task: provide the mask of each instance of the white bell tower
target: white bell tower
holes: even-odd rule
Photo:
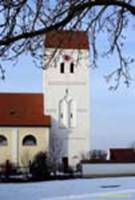
[[[69,165],[74,165],[80,161],[82,154],[89,152],[90,134],[90,99],[89,92],[90,94],[89,66],[89,55],[88,38],[86,32],[74,31],[55,31],[47,34],[45,42],[45,66],[46,70],[44,70],[43,75],[44,97],[44,103],[45,113],[50,115],[52,119],[52,123],[50,141],[54,134],[57,139],[61,141],[61,149],[59,153],[58,152],[60,158],[67,158]]]

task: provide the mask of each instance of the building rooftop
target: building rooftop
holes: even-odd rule
[[[135,161],[135,153],[134,149],[130,148],[113,148],[115,149],[110,149],[110,159],[114,161]]]
[[[0,93],[0,126],[47,126],[47,127],[51,125],[51,121],[50,116],[44,115],[43,96],[43,94],[33,93]]]
[[[47,48],[51,48],[72,49],[89,49],[89,45],[87,32],[81,31],[52,31],[47,33],[45,41],[45,47]]]

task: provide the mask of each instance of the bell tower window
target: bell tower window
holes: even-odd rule
[[[70,65],[70,73],[74,73],[74,64],[73,61]]]
[[[66,99],[63,99],[59,101],[59,126],[60,128],[64,128],[68,126],[68,117],[67,114],[68,116],[67,110],[67,106],[68,106],[66,101],[64,100]]]
[[[75,128],[77,123],[77,117],[76,104],[75,100],[71,99],[68,103],[68,107],[69,117],[69,127],[71,128]]]
[[[63,61],[60,65],[60,73],[64,73],[65,71],[65,67]]]

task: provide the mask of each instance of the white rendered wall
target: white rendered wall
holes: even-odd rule
[[[89,54],[88,50],[80,50],[78,53],[78,50],[61,50],[59,49],[49,64],[48,65],[48,60],[45,60],[45,65],[46,69],[43,74],[43,86],[45,95],[44,98],[44,105],[45,111],[44,109],[45,114],[51,115],[52,119],[52,123],[51,134],[57,134],[63,141],[64,147],[62,151],[61,157],[68,157],[70,164],[74,164],[78,162],[81,158],[81,154],[89,151],[89,142],[90,120],[90,99],[89,94],[90,90],[89,83],[89,62],[88,64],[89,58]],[[62,99],[65,99],[68,109],[68,122],[66,122],[66,116],[65,119],[65,124],[63,128],[59,123],[61,121],[59,118],[59,106]],[[61,61],[65,63],[65,73],[60,73],[60,65]],[[75,72],[70,74],[69,68],[72,61],[75,65]],[[46,54],[48,57],[54,53],[55,49],[46,49]],[[71,109],[77,113],[73,117],[72,121],[70,121],[70,117]],[[63,55],[71,56],[70,61],[64,61]],[[72,105],[70,104],[72,100]]]
[[[97,164],[93,163],[95,164],[89,163],[91,164],[82,164],[82,173],[84,177],[97,176],[114,175],[130,175],[135,174],[135,163],[103,163],[99,164],[99,163]]]

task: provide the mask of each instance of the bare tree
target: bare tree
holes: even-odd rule
[[[115,88],[117,88],[122,78],[128,86],[130,81],[129,68],[129,64],[135,61],[131,58],[124,56],[122,51],[124,43],[125,37],[123,34],[135,15],[135,5],[134,0],[54,0],[32,0],[34,1],[26,0],[0,0],[0,53],[1,61],[11,60],[18,59],[22,54],[27,53],[31,55],[34,60],[39,61],[39,66],[43,67],[41,63],[43,59],[43,46],[46,33],[53,30],[61,30],[65,29],[76,30],[82,30],[87,31],[90,37],[91,60],[94,66],[98,65],[97,64],[97,60],[99,53],[99,49],[97,45],[98,38],[102,35],[107,39],[108,45],[105,50],[104,55],[113,54],[117,54],[119,61],[119,66],[115,68],[115,70],[106,77],[108,81],[113,77],[116,79],[116,83]],[[3,69],[3,65],[0,65],[1,74],[3,79],[4,79],[5,70]]]
[[[55,134],[53,133],[51,134],[50,143],[49,158],[51,165],[52,170],[55,174],[58,169],[62,161],[61,160],[61,155],[63,154],[63,150],[64,148],[62,139]]]
[[[92,149],[94,150],[90,150],[87,154],[82,154],[81,157],[82,155],[82,160],[84,161],[87,160],[85,161],[89,160],[87,161],[98,160],[107,160],[107,154],[108,154],[105,150],[99,149]]]

